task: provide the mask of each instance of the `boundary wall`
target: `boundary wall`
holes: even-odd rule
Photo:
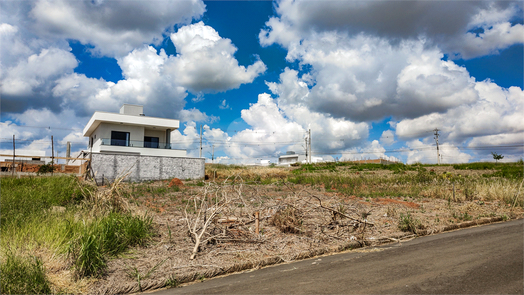
[[[128,172],[131,172],[124,181],[131,181],[138,182],[152,180],[158,180],[176,178],[183,179],[199,179],[205,177],[205,158],[172,157],[150,156],[133,155],[100,153],[93,153],[91,165],[97,182],[101,182],[104,179],[112,181]]]

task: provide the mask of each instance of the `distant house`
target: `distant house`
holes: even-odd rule
[[[296,154],[294,151],[287,151],[285,155],[280,156],[278,160],[278,165],[290,165],[296,163],[303,163],[303,164],[307,162],[307,159],[305,155]],[[323,162],[323,158],[321,157],[311,157],[311,161],[312,163],[316,163]]]
[[[128,179],[134,181],[165,179],[176,177],[183,179],[204,178],[204,158],[188,158],[185,150],[173,149],[171,145],[171,132],[179,128],[179,120],[144,116],[143,106],[124,104],[121,108],[119,113],[95,112],[83,130],[83,136],[89,138],[88,151],[91,155],[92,161],[91,165],[97,180],[107,179],[111,181],[127,170],[132,171]]]
[[[306,160],[306,156],[297,154],[293,151],[287,151],[286,154],[279,157],[278,162],[279,165],[288,165],[296,163],[300,163]]]

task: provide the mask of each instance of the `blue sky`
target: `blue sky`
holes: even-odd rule
[[[94,111],[117,112],[122,103],[143,104],[146,115],[181,119],[181,128],[172,134],[173,145],[188,150],[189,155],[198,157],[199,127],[204,128],[204,155],[210,159],[213,145],[216,161],[224,163],[253,163],[263,159],[273,160],[290,149],[302,154],[305,134],[311,128],[314,155],[327,160],[345,160],[382,157],[407,163],[433,163],[437,161],[433,129],[440,129],[441,161],[450,163],[492,160],[491,152],[502,153],[506,162],[522,158],[524,137],[523,49],[524,35],[522,2],[458,1],[237,1],[89,1],[38,0],[0,2],[1,151],[10,153],[12,135],[16,135],[18,149],[50,151],[50,135],[54,136],[57,151],[63,151],[68,140],[76,153],[88,145],[81,131]]]

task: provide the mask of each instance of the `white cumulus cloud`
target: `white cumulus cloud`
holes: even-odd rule
[[[177,56],[173,58],[167,70],[178,83],[196,94],[203,92],[215,92],[238,88],[241,84],[250,83],[258,76],[266,70],[266,66],[262,61],[258,60],[253,64],[246,67],[239,65],[233,54],[238,50],[229,39],[220,37],[218,33],[212,27],[204,25],[202,21],[195,24],[183,27],[175,33],[171,34],[171,39],[177,50]]]

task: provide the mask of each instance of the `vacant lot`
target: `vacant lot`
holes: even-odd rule
[[[88,183],[77,183],[76,179],[64,178],[63,192],[52,191],[45,193],[60,197],[49,200],[42,197],[42,188],[50,178],[32,179],[33,183],[23,183],[24,180],[2,179],[2,270],[14,268],[23,262],[6,263],[19,259],[26,261],[29,268],[38,270],[48,289],[34,289],[55,292],[80,293],[123,293],[180,284],[230,272],[313,256],[376,243],[395,242],[421,235],[431,234],[454,228],[458,224],[505,220],[523,217],[522,163],[501,164],[483,163],[449,166],[405,165],[353,165],[349,163],[332,163],[284,168],[241,167],[214,165],[205,168],[210,180],[202,181],[169,180],[146,183],[116,183],[107,187],[96,188]],[[43,200],[40,205],[29,209],[4,197],[7,186],[25,189],[16,196]],[[44,234],[38,231],[41,224],[53,229]],[[9,293],[5,286],[9,286],[2,275],[2,293]],[[4,218],[5,207],[16,217]],[[88,245],[95,249],[88,253],[80,251]]]

